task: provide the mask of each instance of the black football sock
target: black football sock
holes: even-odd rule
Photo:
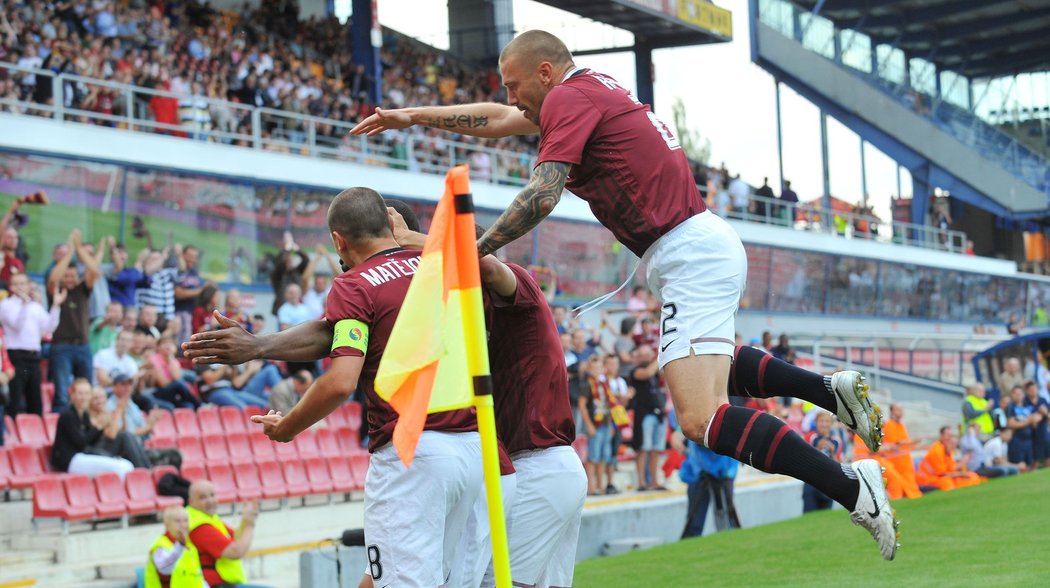
[[[788,475],[811,485],[842,505],[849,511],[855,510],[859,488],[859,484],[851,465],[840,464],[812,446],[780,420],[769,414],[751,409],[726,404],[719,407],[709,425],[704,444],[717,453],[731,457],[765,472]]]
[[[830,389],[830,381],[822,375],[790,364],[754,347],[746,346],[736,347],[727,390],[730,396],[761,398],[781,396],[793,397],[810,402],[836,415],[838,407],[835,396]]]

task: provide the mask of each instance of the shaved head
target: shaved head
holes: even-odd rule
[[[543,62],[549,62],[556,67],[572,64],[572,55],[564,43],[557,37],[545,31],[539,30],[531,30],[522,33],[516,37],[505,46],[500,55],[500,62],[513,58],[521,60],[521,65],[530,69]]]
[[[330,230],[339,234],[355,247],[363,243],[378,238],[392,238],[386,203],[380,194],[370,188],[355,187],[344,190],[333,199],[329,209],[327,219]]]

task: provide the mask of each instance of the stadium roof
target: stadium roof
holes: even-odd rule
[[[989,78],[1050,69],[1050,0],[792,0],[796,4],[810,11],[819,6],[819,15],[832,20],[838,27],[853,29],[870,36],[873,41],[897,47],[910,56],[922,58],[934,63],[942,70],[951,70],[971,78]]]
[[[636,43],[658,48],[725,42],[732,39],[731,12],[703,0],[682,0],[672,3],[661,0],[536,0],[542,3],[603,23],[634,33]]]

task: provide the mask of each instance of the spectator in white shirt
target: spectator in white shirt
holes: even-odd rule
[[[309,320],[319,318],[318,315],[311,314],[311,310],[302,302],[302,289],[296,284],[289,284],[285,289],[284,302],[278,310],[277,316],[280,330],[284,330]]]
[[[42,415],[43,407],[41,393],[40,352],[42,338],[52,333],[58,325],[61,304],[65,301],[67,294],[66,289],[57,289],[53,297],[54,304],[49,312],[42,306],[38,289],[35,298],[31,297],[29,279],[24,273],[12,275],[9,286],[11,295],[0,303],[0,325],[3,329],[5,341],[10,359],[15,368],[15,375],[9,384],[9,401],[7,413],[12,416],[26,412]]]
[[[728,190],[731,200],[732,211],[735,216],[741,216],[747,212],[750,203],[751,189],[740,177],[739,172],[728,185]]]
[[[96,353],[93,361],[95,370],[96,382],[105,388],[111,388],[114,375],[122,374],[134,377],[140,369],[134,359],[129,352],[133,343],[133,333],[129,331],[120,331],[113,347],[103,349]]]
[[[997,431],[995,435],[984,444],[983,451],[985,460],[983,465],[987,468],[997,468],[1004,473],[1001,475],[1013,475],[1018,473],[1026,468],[1026,464],[1011,464],[1008,460],[1008,446],[1013,437],[1014,429],[1004,428]]]

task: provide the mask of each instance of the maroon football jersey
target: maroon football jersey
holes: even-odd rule
[[[687,219],[707,209],[696,186],[686,156],[669,128],[612,78],[585,68],[576,73],[550,91],[544,101],[540,115],[541,138],[536,162],[561,162],[572,164],[566,188],[587,202],[596,218],[640,258],[653,242]]]
[[[570,445],[575,437],[575,425],[569,402],[568,379],[563,352],[554,319],[542,291],[526,269],[508,262],[517,279],[517,290],[512,298],[506,299],[492,293],[488,310],[489,346],[497,429],[508,452]]]
[[[405,298],[411,279],[420,262],[420,252],[403,250],[399,248],[381,252],[334,279],[326,304],[325,320],[334,326],[342,320],[360,320],[367,328],[367,332],[355,333],[352,337],[367,337],[367,352],[351,346],[342,346],[332,350],[331,357],[364,355],[365,361],[359,380],[359,385],[366,395],[368,407],[369,452],[390,442],[399,415],[390,405],[375,393],[374,380],[390,334]],[[477,431],[477,423],[474,408],[429,414],[424,429],[451,432]]]

